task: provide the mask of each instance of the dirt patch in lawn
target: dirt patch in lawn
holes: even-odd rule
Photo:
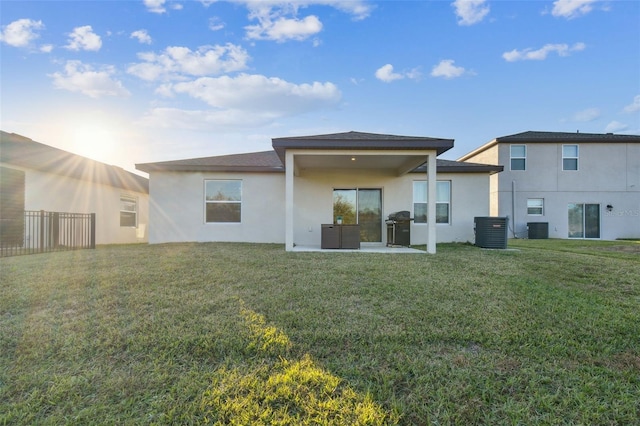
[[[631,253],[640,254],[640,244],[636,244],[638,245],[623,245],[609,246],[600,248],[601,250],[627,253]]]

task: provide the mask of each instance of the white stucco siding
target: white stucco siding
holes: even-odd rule
[[[614,240],[620,238],[640,238],[640,193],[605,191],[599,191],[587,192],[583,191],[551,192],[521,191],[516,193],[516,204],[515,223],[510,222],[510,228],[509,237],[513,237],[514,229],[518,238],[528,238],[527,223],[532,222],[548,222],[549,238],[568,238],[568,203],[595,204],[600,204],[600,238],[606,240]],[[544,202],[544,215],[528,215],[527,210],[527,202],[528,198],[542,198]],[[511,192],[501,196],[501,207],[503,216],[514,217],[511,205]],[[607,204],[613,207],[611,211],[606,210]]]
[[[284,189],[284,174],[276,173],[197,173],[175,172],[153,172],[150,177],[150,208],[151,226],[149,230],[149,243],[156,243],[190,241],[198,242],[215,241],[238,242],[284,243]],[[242,180],[241,223],[206,223],[204,190],[205,181],[210,179],[233,180]]]
[[[475,242],[474,227],[474,218],[478,216],[490,216],[490,200],[489,196],[490,182],[489,174],[483,173],[462,173],[458,174],[438,174],[438,180],[451,180],[450,224],[437,224],[437,242]],[[418,238],[425,233],[415,230]],[[412,228],[418,228],[425,225],[414,224]]]
[[[411,183],[402,185],[402,179],[384,172],[359,170],[352,171],[338,170],[310,170],[295,178],[294,201],[294,243],[300,245],[320,246],[321,240],[321,225],[333,223],[333,189],[350,189],[355,188],[382,189],[383,219],[390,213],[399,210],[411,210],[411,202],[412,192]]]
[[[295,204],[294,225],[294,244],[317,246],[321,243],[321,224],[328,224],[333,222],[333,189],[378,188],[382,189],[383,204],[383,243],[386,243],[386,227],[384,220],[390,213],[401,210],[409,210],[413,218],[413,181],[426,179],[426,174],[410,173],[401,177],[380,172],[363,171],[323,170],[306,171],[302,176],[296,177],[294,197]],[[458,173],[460,174],[439,174],[437,180],[451,180],[451,191],[450,224],[436,224],[437,242],[474,242],[474,216],[489,216],[489,174]],[[411,224],[411,244],[425,244],[427,240],[427,224]]]
[[[153,172],[150,181],[150,207],[151,223],[149,238],[151,243],[190,241],[215,241],[277,243],[285,243],[285,173],[209,173]],[[386,243],[386,226],[383,221],[390,213],[400,210],[410,210],[413,216],[413,180],[426,180],[426,174],[412,173],[399,177],[389,172],[365,170],[326,170],[310,169],[294,177],[293,243],[297,245],[321,246],[321,224],[333,223],[333,189],[378,188],[382,190],[383,204],[382,243]],[[451,224],[437,224],[437,242],[473,241],[473,217],[489,214],[489,174],[460,173],[456,174],[439,174],[438,180],[451,180]],[[242,181],[242,223],[205,223],[204,187],[206,179],[237,179]],[[426,225],[414,224],[412,228],[412,244],[425,244],[427,239]]]
[[[142,233],[146,228],[149,222],[148,209],[148,198],[147,194],[43,172],[7,165],[5,166],[25,172],[25,209],[37,211],[42,210],[54,212],[77,213],[96,213],[96,244],[123,244],[147,241],[146,232]],[[120,227],[120,196],[126,196],[137,200],[138,215],[137,219],[138,227]]]

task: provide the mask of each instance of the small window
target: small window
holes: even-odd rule
[[[563,145],[562,149],[563,159],[563,171],[574,171],[578,170],[578,145]]]
[[[521,171],[526,170],[526,145],[510,145],[510,170],[516,170]]]
[[[137,199],[133,197],[121,196],[120,199],[120,227],[137,227]]]
[[[451,197],[451,181],[437,181],[436,190],[436,224],[446,224],[450,223]],[[427,223],[427,181],[413,181],[413,188],[414,212],[414,223]]]
[[[237,223],[241,222],[242,181],[238,180],[205,180],[205,217],[207,223]]]
[[[531,198],[527,200],[527,214],[534,216],[542,216],[544,213],[544,199],[540,198]]]

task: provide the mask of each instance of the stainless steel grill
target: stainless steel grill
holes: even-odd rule
[[[387,226],[387,246],[410,246],[410,222],[415,219],[410,217],[410,211],[399,211],[390,214],[385,222]]]

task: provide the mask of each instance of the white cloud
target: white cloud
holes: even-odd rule
[[[167,0],[144,0],[144,4],[150,12],[155,13],[161,14],[166,12],[164,5],[166,1]]]
[[[573,117],[574,121],[583,122],[588,122],[593,121],[600,117],[601,113],[599,109],[595,108],[589,108],[582,111],[577,112]]]
[[[624,107],[623,111],[627,113],[632,113],[640,111],[640,95],[636,95],[634,98],[632,103]]]
[[[209,17],[209,22],[208,26],[210,30],[215,31],[222,30],[225,26],[224,22],[221,21],[219,17],[211,17],[210,19]]]
[[[301,19],[280,17],[274,20],[268,19],[261,19],[258,25],[245,26],[247,37],[250,39],[274,40],[279,42],[283,42],[287,40],[304,40],[309,37],[318,33],[322,30],[322,24],[316,16],[311,15]]]
[[[38,30],[42,30],[44,27],[43,21],[36,21],[29,19],[19,19],[5,26],[2,32],[0,32],[0,41],[14,47],[27,47],[31,42],[39,37]]]
[[[54,46],[50,44],[45,44],[40,47],[39,50],[44,53],[49,53],[54,50]]]
[[[152,39],[146,30],[138,30],[131,33],[130,38],[135,38],[141,43],[146,44],[150,44],[152,43]]]
[[[63,73],[56,73],[49,75],[53,79],[53,83],[56,88],[64,89],[73,92],[78,92],[93,98],[99,98],[105,96],[109,96],[126,97],[130,95],[129,91],[125,89],[120,81],[112,79],[115,69],[111,66],[106,66],[98,71],[94,70],[90,65],[86,65],[78,61],[67,61]]]
[[[556,0],[553,4],[552,15],[556,17],[563,17],[569,19],[575,18],[579,16],[584,15],[588,13],[592,10],[592,4],[598,0]]]
[[[432,77],[442,77],[448,79],[450,79],[462,76],[465,72],[465,69],[454,65],[454,60],[447,59],[445,60],[441,60],[437,65],[433,67],[431,74]]]
[[[384,82],[388,83],[397,80],[406,78],[411,79],[418,79],[421,77],[421,73],[417,67],[413,69],[402,73],[398,73],[394,72],[394,67],[390,64],[386,64],[378,69],[375,73],[376,78]]]
[[[301,9],[314,5],[329,6],[352,15],[356,21],[367,18],[374,7],[365,1],[357,0],[350,1],[336,0],[311,0],[289,1],[276,0],[268,1],[242,0],[229,0],[246,6],[249,11],[249,19],[258,23],[245,27],[247,39],[274,40],[280,42],[291,40],[304,40],[322,31],[323,25],[319,18],[314,15],[299,17],[298,13]],[[313,44],[317,44],[316,39]]]
[[[278,78],[270,78],[260,75],[241,74],[235,77],[223,76],[215,78],[209,77],[204,77],[188,82],[175,83],[172,88],[175,93],[187,94],[194,98],[199,99],[216,108],[231,109],[239,109],[245,111],[267,111],[273,115],[293,115],[327,106],[336,104],[341,98],[341,93],[333,83],[327,83],[314,82],[310,84],[294,84]]]
[[[68,43],[65,48],[76,51],[83,50],[97,51],[101,49],[102,43],[100,36],[94,33],[91,26],[87,25],[87,26],[78,27],[74,28],[73,32],[69,34],[69,38]]]
[[[455,8],[455,12],[458,18],[458,25],[472,25],[482,21],[488,14],[490,10],[489,6],[486,5],[486,0],[456,0],[451,4]]]
[[[565,44],[548,44],[537,50],[533,50],[530,48],[519,50],[515,49],[509,52],[505,52],[502,56],[506,61],[511,62],[522,60],[543,60],[547,58],[548,54],[555,52],[560,56],[568,56],[572,52],[585,50],[586,46],[585,44],[580,42],[581,43],[576,43],[572,46]]]
[[[621,123],[617,121],[612,121],[606,126],[605,131],[605,132],[609,133],[613,133],[623,131],[628,129],[629,127],[627,124]]]
[[[158,54],[151,52],[141,53],[137,55],[143,62],[129,66],[127,72],[147,81],[177,79],[187,76],[198,76],[215,75],[227,72],[239,71],[246,68],[249,57],[248,53],[241,47],[229,43],[223,46],[202,46],[197,51],[193,51],[186,47],[180,47],[176,46],[168,47],[163,52]]]
[[[223,76],[215,78],[203,77],[193,81],[162,85],[156,92],[168,96],[181,93],[200,100],[214,108],[210,110],[185,110],[174,108],[154,108],[142,120],[145,125],[203,130],[219,127],[241,127],[263,125],[283,117],[292,116],[337,105],[342,97],[339,89],[332,83],[315,82],[308,84],[296,84],[277,78],[270,78],[260,75],[241,74],[236,77]]]

